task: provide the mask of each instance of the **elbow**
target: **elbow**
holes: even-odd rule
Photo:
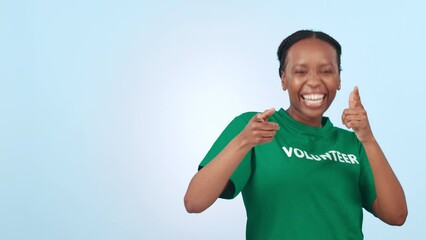
[[[193,200],[185,196],[184,201],[185,208],[188,213],[200,213],[204,211],[206,209],[204,208],[203,208]]]
[[[374,215],[386,223],[393,226],[403,226],[406,221],[408,214],[408,209],[405,201],[400,203],[391,205],[387,204],[382,204],[381,206],[377,200],[373,204],[373,209]]]
[[[399,212],[388,218],[388,221],[386,221],[389,225],[396,226],[402,226],[406,221],[408,215],[408,211],[406,209]]]
[[[396,217],[392,223],[392,225],[397,226],[402,226],[406,221],[408,215],[408,211],[406,211],[404,212],[397,217]]]

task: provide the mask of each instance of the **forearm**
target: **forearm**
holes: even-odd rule
[[[379,145],[373,136],[369,141],[365,141],[363,145],[369,160],[371,168],[373,173],[376,190],[377,198],[373,205],[373,211],[380,219],[389,224],[394,225],[402,225],[405,221],[407,214],[407,207],[404,193],[402,187],[392,169]]]
[[[213,160],[194,175],[188,187],[184,200],[187,211],[193,213],[198,213],[203,211],[213,204],[224,190],[231,176],[242,160],[253,146],[242,140],[239,134],[213,159]]]

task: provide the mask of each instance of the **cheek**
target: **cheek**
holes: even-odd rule
[[[337,91],[338,86],[339,88],[340,82],[339,78],[334,77],[330,77],[329,79],[325,78],[324,82],[328,89],[331,90],[335,90]]]
[[[306,79],[302,77],[292,77],[287,80],[287,82],[288,88],[295,89],[299,89],[303,83]]]
[[[329,87],[329,92],[328,101],[331,102],[333,101],[336,96],[337,92],[337,87],[333,88],[330,89]]]

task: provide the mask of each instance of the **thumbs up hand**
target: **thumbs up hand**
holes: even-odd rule
[[[368,119],[367,113],[364,108],[361,101],[358,87],[355,86],[349,97],[349,108],[344,110],[342,116],[342,121],[344,125],[348,128],[353,130],[361,142],[364,143],[371,140],[374,140],[374,137],[372,133]]]
[[[246,126],[239,135],[240,135],[243,144],[248,144],[252,147],[256,146],[256,145],[265,143],[270,142],[274,139],[276,132],[279,128],[278,124],[274,122],[268,122],[268,118],[275,113],[275,109],[271,108],[261,113],[255,114]]]

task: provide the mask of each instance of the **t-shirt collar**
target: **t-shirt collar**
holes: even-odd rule
[[[328,117],[322,117],[322,127],[313,127],[297,121],[288,115],[288,114],[282,107],[278,112],[279,120],[282,125],[289,125],[289,127],[291,127],[304,133],[315,135],[322,135],[325,133],[329,131],[333,128],[333,124],[331,122]]]

